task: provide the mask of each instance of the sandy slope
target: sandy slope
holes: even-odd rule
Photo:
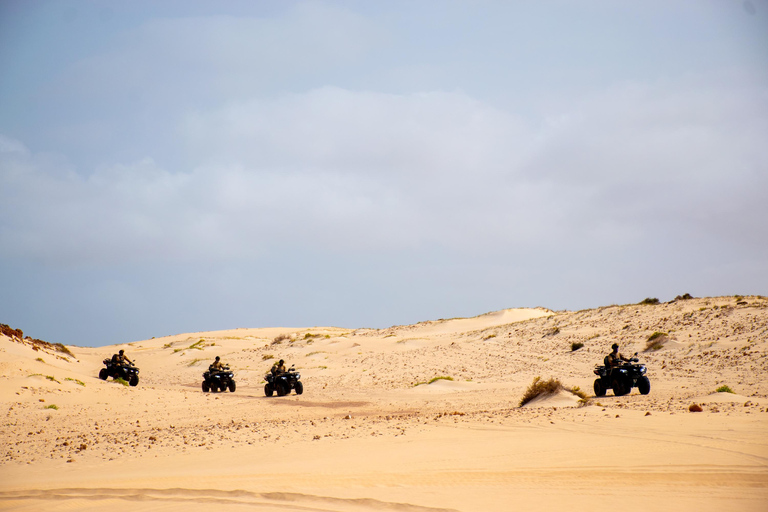
[[[768,300],[757,297],[692,299],[654,306],[626,305],[576,312],[553,312],[542,309],[507,310],[469,319],[442,320],[386,329],[292,328],[244,329],[180,335],[103,348],[69,347],[75,357],[53,350],[34,350],[30,344],[0,336],[0,510],[97,510],[125,506],[137,510],[196,510],[200,509],[309,511],[432,510],[590,510],[613,502],[628,510],[766,510],[768,501]],[[566,391],[517,407],[523,393],[536,375],[592,392],[593,368],[616,340],[626,355],[637,351],[648,366],[652,384],[651,394],[593,398],[586,404]],[[265,398],[262,377],[273,361],[281,356],[301,370],[306,392],[299,396]],[[96,378],[102,359],[122,347],[141,369],[141,383],[134,389]],[[235,393],[204,394],[200,389],[201,374],[216,354],[235,368],[238,388]],[[669,333],[661,350],[643,352],[648,338],[655,330]],[[688,413],[690,403],[700,404],[705,412]],[[736,393],[714,393],[724,383]],[[572,342],[585,343],[581,350],[571,351]],[[277,335],[291,336],[276,344]]]

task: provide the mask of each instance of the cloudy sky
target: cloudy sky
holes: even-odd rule
[[[690,293],[697,296],[768,293],[768,0],[592,1],[348,1],[1,1],[0,10],[0,321],[46,341],[95,346],[203,330],[272,326],[381,327],[517,307],[579,309]]]

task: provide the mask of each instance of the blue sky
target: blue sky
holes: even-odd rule
[[[67,344],[102,345],[194,331],[242,327],[323,325],[377,327],[519,307],[577,309],[687,293],[702,296],[768,292],[768,1],[719,0],[624,2],[199,2],[3,1],[0,12],[0,320],[34,337]]]

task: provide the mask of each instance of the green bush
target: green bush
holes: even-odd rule
[[[658,305],[660,302],[658,298],[647,298],[640,302],[640,304],[649,305]]]
[[[716,392],[720,392],[735,393],[728,385],[722,385],[716,389]]]

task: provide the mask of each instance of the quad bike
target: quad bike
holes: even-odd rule
[[[605,396],[607,390],[612,389],[615,396],[622,396],[630,393],[633,386],[638,388],[640,394],[647,395],[650,391],[650,381],[646,375],[646,366],[638,363],[637,353],[628,361],[612,367],[608,364],[607,357],[604,366],[596,366],[593,372],[598,376],[594,383],[594,392],[597,397]]]
[[[303,393],[303,385],[300,380],[301,376],[300,373],[296,372],[293,366],[287,371],[282,373],[268,373],[265,377],[266,383],[264,387],[265,396],[271,397],[275,391],[278,396],[284,396],[290,394],[292,388],[299,395]]]
[[[207,392],[215,392],[220,391],[225,392],[228,388],[230,392],[235,392],[236,388],[236,384],[233,378],[234,375],[227,365],[220,370],[209,368],[203,375],[202,391]]]
[[[138,375],[139,369],[132,364],[124,365],[114,362],[109,358],[102,360],[106,367],[101,369],[99,373],[99,378],[106,381],[108,377],[112,377],[114,379],[122,379],[128,382],[130,386],[134,387],[138,385],[139,379]]]

